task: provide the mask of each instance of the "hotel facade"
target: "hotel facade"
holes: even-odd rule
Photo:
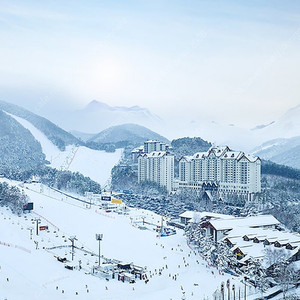
[[[144,148],[146,151],[138,155],[138,183],[145,181],[154,182],[161,186],[166,188],[169,193],[173,190],[174,174],[174,155],[167,151],[151,151],[154,149],[165,149],[165,146],[161,143],[154,146],[153,145],[152,141],[150,141],[145,143]],[[160,146],[163,145],[163,147]]]
[[[260,158],[249,155],[239,151],[232,151],[229,147],[225,146],[226,147],[212,147],[206,152],[200,152],[196,153],[192,156],[183,156],[179,161],[179,180],[176,180],[174,187],[175,190],[179,189],[188,188],[196,190],[201,190],[204,185],[215,183],[218,187],[218,191],[221,193],[236,193],[240,194],[253,193],[257,193],[261,192],[261,162]]]

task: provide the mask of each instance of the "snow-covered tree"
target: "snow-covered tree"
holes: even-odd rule
[[[246,270],[248,276],[254,283],[255,288],[258,288],[261,293],[265,292],[269,287],[267,276],[266,272],[261,260],[255,259],[251,259],[248,264],[248,268]]]
[[[286,299],[286,294],[290,287],[294,285],[297,280],[297,273],[294,268],[293,264],[289,261],[289,258],[285,249],[280,248],[278,249],[265,249],[265,254],[266,252],[265,259],[268,266],[268,271],[276,281],[281,287],[283,292],[283,299]]]
[[[235,267],[237,264],[237,260],[236,256],[230,249],[226,243],[222,241],[219,241],[216,245],[216,247],[214,251],[212,257],[213,255],[214,262],[219,268],[224,269],[235,269]]]

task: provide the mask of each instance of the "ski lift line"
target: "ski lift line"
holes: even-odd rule
[[[60,202],[62,200],[57,198],[56,198],[49,195],[47,195],[44,193],[38,192],[28,187],[27,187],[29,190],[34,192],[38,194],[42,194],[44,196]],[[72,204],[74,203],[65,202],[66,204],[76,206],[74,207],[78,207],[82,209],[86,209],[85,208],[78,205]],[[85,200],[80,200],[79,198],[79,201],[83,201]],[[86,202],[89,204],[90,204],[90,202]],[[60,192],[59,190],[56,192]],[[52,187],[47,187],[50,188]],[[72,196],[67,196],[70,197]]]
[[[45,249],[48,253],[52,253],[53,255],[57,255],[57,253],[53,252],[53,250],[58,249],[70,248],[73,246],[71,245],[59,245],[61,246],[57,246],[46,248]],[[74,248],[90,255],[93,256],[97,257],[97,254],[94,252],[83,249],[77,246],[74,246]],[[116,263],[121,263],[121,261],[120,260],[112,259],[107,258],[102,255],[102,259],[107,263],[113,262]],[[89,259],[83,256],[79,255],[83,261],[84,260],[89,261]]]
[[[56,249],[69,248],[72,246],[70,245],[59,245],[61,246],[57,246],[46,248],[44,249],[47,250],[51,250],[49,251]]]
[[[93,203],[86,201],[70,195],[66,193],[52,187],[48,187],[51,189],[61,194],[73,199],[77,201],[79,201],[86,204],[93,205],[94,205]]]
[[[73,151],[71,152],[73,155],[70,161],[67,165],[65,169],[65,170],[69,170],[70,167],[75,157],[77,152],[79,149],[79,147],[76,147],[74,154]],[[74,150],[73,148],[72,150]]]
[[[43,219],[51,225],[56,229],[59,231],[60,231],[60,229],[46,218],[39,214],[33,211],[32,213],[37,215],[41,218]]]
[[[46,248],[45,249],[50,251],[56,249],[70,248],[73,246],[69,245],[59,245],[61,246],[57,246]],[[91,254],[89,255],[97,256],[97,254],[91,251],[80,248],[82,247],[74,246],[74,248],[86,253]]]
[[[27,186],[28,190],[29,190],[38,194],[41,194],[46,197],[59,201],[61,201],[61,200],[52,196],[48,195],[47,195],[44,193],[39,192],[32,189],[28,187]]]
[[[66,157],[64,164],[64,170],[68,171],[67,170],[69,169],[70,165],[74,158],[75,154],[74,149],[77,148],[73,146]]]
[[[81,251],[94,256],[97,256],[97,254],[91,251],[83,249],[77,246],[75,246],[73,247]]]
[[[71,245],[59,245],[61,246],[56,246],[45,248],[47,251],[47,249],[50,250],[54,249],[63,248],[71,247]],[[83,246],[87,249],[91,251],[89,252],[95,255],[89,247],[85,246],[84,245],[84,244],[78,241],[78,243],[82,246]],[[78,248],[80,250],[84,251],[83,249],[78,247],[79,246],[74,246],[74,248]],[[65,236],[68,236],[68,234],[63,232],[61,233],[64,233]]]

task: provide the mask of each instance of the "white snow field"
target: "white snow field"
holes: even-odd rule
[[[64,196],[38,183],[24,185],[24,191],[34,203],[34,211],[18,217],[4,207],[0,207],[0,299],[24,300],[73,299],[95,300],[106,299],[114,300],[139,299],[151,300],[200,299],[213,299],[213,293],[220,284],[230,278],[232,283],[239,287],[239,281],[232,279],[228,274],[222,275],[216,269],[207,265],[196,252],[192,251],[187,243],[182,230],[177,230],[177,234],[169,237],[159,237],[153,229],[155,226],[147,225],[147,229],[141,230],[136,224],[142,224],[142,216],[146,217],[145,221],[156,225],[161,223],[161,217],[149,211],[130,208],[129,215],[121,215],[114,212],[107,212],[94,205],[90,208],[85,204]],[[125,263],[132,262],[136,265],[147,268],[148,283],[139,279],[133,284],[112,279],[108,281],[91,274],[93,264],[97,265],[98,257],[87,254],[81,250],[75,249],[74,262],[71,262],[71,248],[67,247],[48,250],[43,248],[70,245],[69,236],[76,236],[75,246],[98,254],[98,243],[95,238],[95,233],[103,233],[103,239],[101,243],[101,254],[106,258],[116,259]],[[64,268],[64,264],[58,261],[55,256],[65,257],[74,265],[78,266],[81,259],[82,270],[69,270]],[[40,231],[38,237],[35,230],[36,226],[35,217],[41,220],[40,225],[49,225],[49,231]],[[30,239],[30,226],[32,229],[32,239]]]
[[[65,151],[60,151],[46,136],[46,135],[26,120],[11,114],[7,113],[9,115],[19,122],[23,127],[29,130],[36,140],[40,142],[42,150],[50,164],[51,167],[61,170],[69,170],[75,172],[79,172],[104,186],[105,186],[110,177],[111,170],[119,161],[122,155],[123,149],[117,149],[114,153],[110,153],[103,151],[95,150],[82,146],[68,145]]]

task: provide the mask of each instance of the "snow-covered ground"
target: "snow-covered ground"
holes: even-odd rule
[[[103,151],[95,150],[82,146],[68,145],[65,151],[60,151],[46,136],[46,135],[26,120],[11,114],[7,113],[20,123],[24,127],[30,131],[36,140],[40,142],[43,152],[46,156],[46,159],[50,162],[50,166],[62,170],[69,170],[75,172],[79,172],[88,177],[101,184],[101,186],[105,186],[110,177],[111,170],[119,161],[122,155],[123,149],[117,149],[114,153],[110,153]]]
[[[135,300],[151,300],[214,299],[213,294],[217,288],[220,289],[221,283],[225,282],[225,299],[227,299],[226,281],[230,278],[230,286],[235,285],[237,299],[239,290],[242,300],[244,288],[241,278],[236,278],[218,271],[215,267],[210,266],[186,241],[182,230],[177,229],[176,235],[161,238],[154,229],[161,224],[161,216],[146,210],[130,208],[125,211],[129,214],[119,214],[113,211],[108,212],[96,205],[91,206],[85,203],[77,201],[38,183],[25,184],[1,178],[0,182],[5,181],[13,185],[19,186],[30,198],[34,203],[34,211],[20,216],[14,215],[6,208],[0,206],[0,299],[26,300],[71,299],[97,300],[101,299],[120,300],[130,299]],[[98,265],[98,243],[95,238],[95,233],[102,233],[101,254],[106,258],[115,259],[126,263],[132,262],[136,265],[147,268],[148,284],[143,280],[138,280],[133,284],[112,279],[108,280],[92,275],[92,267]],[[69,270],[64,268],[64,264],[57,260],[55,256],[66,257],[69,265],[79,266],[79,260],[83,269]],[[252,300],[262,296],[247,285],[247,299]],[[48,225],[48,231],[39,231],[39,235],[36,234],[36,218],[40,219],[40,225]],[[72,262],[70,237],[76,236],[75,244],[77,248]],[[147,224],[142,226],[143,218]],[[231,288],[231,297],[233,292]]]
[[[212,300],[212,294],[221,283],[231,277],[227,275],[222,275],[214,268],[209,266],[187,244],[182,230],[177,230],[177,234],[169,237],[158,237],[153,228],[161,222],[161,217],[149,211],[130,208],[129,215],[122,215],[112,212],[108,213],[97,207],[87,208],[88,205],[70,199],[39,184],[25,184],[24,191],[34,203],[34,212],[19,217],[13,214],[5,208],[0,208],[0,267],[0,299],[40,299],[92,299],[147,299],[202,299],[206,297]],[[98,253],[98,244],[95,238],[95,233],[103,233],[104,237],[101,243],[101,253],[104,257],[117,259],[123,262],[132,262],[137,265],[147,267],[148,283],[139,280],[134,284],[124,283],[116,279],[107,281],[89,274],[93,264],[97,264],[97,256],[85,255],[83,251],[75,250],[74,264],[78,265],[81,259],[83,269],[71,271],[64,268],[64,265],[55,259],[55,255],[64,256],[71,260],[70,248],[48,250],[42,249],[57,246],[70,245],[69,237],[75,235],[78,240],[74,243],[81,248]],[[41,225],[49,225],[49,231],[41,231],[37,237],[35,230],[35,222],[31,220],[37,217],[41,219]],[[143,216],[147,222],[155,225],[148,225],[146,230],[139,229],[137,225],[141,225]],[[31,240],[29,227],[33,228],[33,236]],[[237,285],[239,280],[234,280]]]

